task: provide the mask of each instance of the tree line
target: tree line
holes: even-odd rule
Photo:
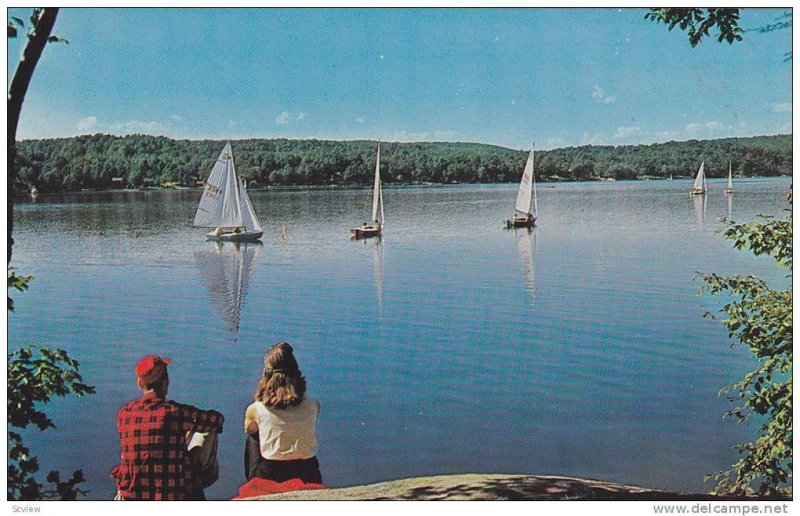
[[[65,138],[20,141],[17,146],[18,188],[35,188],[42,193],[88,189],[96,190],[164,185],[195,186],[206,177],[225,142],[215,140],[176,140],[161,136],[137,135],[119,136],[97,134]],[[664,178],[693,176],[704,160],[708,177],[726,177],[730,161],[735,177],[792,175],[791,134],[710,140],[694,140],[646,145],[570,147],[536,152],[536,181]],[[237,172],[251,187],[337,185],[371,185],[374,172],[377,142],[273,139],[232,140]],[[381,146],[381,175],[386,184],[450,183],[498,183],[519,181],[528,152],[486,144],[441,142],[419,143],[383,142]]]

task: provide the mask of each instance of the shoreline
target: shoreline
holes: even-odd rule
[[[72,194],[102,193],[131,193],[153,191],[203,191],[204,186],[183,186],[171,187],[149,186],[141,188],[95,189],[66,190],[45,192],[39,191],[34,195],[38,197]],[[646,176],[633,179],[609,180],[605,178],[586,178],[582,179],[556,178],[547,178],[537,182],[541,184],[563,183],[567,184],[580,183],[598,183],[668,181],[687,181],[692,180],[693,176],[679,176],[672,179],[653,176]],[[271,191],[340,190],[359,190],[370,189],[373,185],[345,184],[331,184],[327,185],[283,185],[248,188],[248,192]],[[397,183],[383,184],[383,188],[415,188],[478,185],[488,186],[495,185],[517,185],[514,181],[502,183],[471,183],[465,182],[443,183],[426,182],[410,183]],[[737,178],[738,182],[747,182],[751,180],[759,180],[792,177],[787,175],[780,176],[756,176]],[[30,191],[15,188],[14,194],[17,198],[31,195]],[[708,179],[719,180],[727,179],[722,177]]]

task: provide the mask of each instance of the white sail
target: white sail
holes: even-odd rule
[[[696,178],[693,187],[693,192],[705,193],[707,189],[706,186],[706,180],[704,170],[704,162],[702,162]]]
[[[259,221],[256,217],[249,199],[243,180],[239,178],[239,196],[240,200],[242,224],[246,230],[257,231],[262,231]]]
[[[526,215],[531,213],[531,207],[534,166],[534,151],[531,150],[525,166],[518,193],[515,206],[516,211]]]
[[[216,162],[206,183],[205,188],[198,206],[193,226],[200,227],[238,227],[242,225],[242,217],[235,170],[230,143],[227,143]]]
[[[380,142],[378,145],[375,173],[373,192],[372,219],[373,222],[378,222],[383,223],[383,208],[380,173]],[[378,219],[378,208],[380,204],[381,216],[380,222]]]

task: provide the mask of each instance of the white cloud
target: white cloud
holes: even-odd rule
[[[544,150],[553,149],[567,146],[566,142],[563,138],[559,137],[551,138],[546,140],[536,147]]]
[[[703,124],[695,122],[693,122],[688,124],[685,128],[685,131],[690,134],[695,134],[701,131],[703,127]]]
[[[116,134],[143,134],[164,135],[168,134],[170,129],[168,125],[162,123],[157,121],[151,121],[129,120],[131,121],[120,122],[107,126],[111,133]]]
[[[170,119],[175,122],[182,122],[184,119],[184,117],[178,114],[174,114],[170,116]]]
[[[456,131],[450,130],[439,130],[432,132],[411,132],[403,130],[395,132],[391,139],[394,141],[405,142],[434,141],[450,141],[455,140],[458,134]]]
[[[686,125],[683,133],[678,136],[680,138],[705,139],[703,138],[721,138],[743,136],[749,136],[754,133],[746,121],[739,120],[734,123],[729,124],[715,120],[707,122],[693,122]],[[771,131],[766,134],[773,134]]]
[[[360,116],[355,119],[357,123],[361,124],[364,123],[365,119],[365,117],[364,116]]]
[[[773,104],[772,109],[772,111],[777,113],[790,112],[792,111],[792,103],[782,103],[778,104]]]
[[[652,131],[636,126],[623,126],[618,128],[614,134],[592,133],[584,132],[581,138],[580,145],[617,145],[648,144],[678,139],[678,133],[671,131]],[[551,148],[567,145],[558,139],[551,144]]]
[[[236,125],[236,121],[233,119],[229,119],[228,123],[228,127],[231,128],[232,128]]]
[[[607,144],[608,138],[599,133],[591,134],[584,132],[581,139],[581,145],[600,145]]]
[[[404,142],[421,141],[425,141],[429,139],[430,133],[426,132],[418,132],[398,131],[392,136],[392,140],[397,141]]]
[[[88,131],[97,127],[99,122],[97,116],[88,116],[78,121],[77,128],[81,131]]]
[[[735,135],[739,132],[736,127],[714,120],[705,123],[695,122],[689,123],[685,128],[685,132],[692,137],[700,137],[731,136]],[[746,124],[740,122],[739,126],[740,128],[745,127]]]
[[[592,97],[596,102],[604,104],[611,104],[616,101],[616,97],[610,95],[606,95],[603,89],[598,86],[596,86],[592,92]]]
[[[636,136],[640,136],[644,133],[641,128],[636,126],[630,126],[626,127],[618,127],[616,132],[612,138],[619,139],[624,139]]]
[[[284,111],[279,115],[277,116],[275,121],[276,125],[284,125],[297,124],[308,116],[307,113],[303,112],[293,113],[289,111]]]

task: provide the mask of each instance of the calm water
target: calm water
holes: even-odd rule
[[[311,394],[322,401],[319,459],[326,484],[344,486],[412,476],[472,472],[575,475],[669,489],[704,490],[702,475],[720,470],[737,459],[731,447],[755,432],[720,417],[730,405],[717,394],[720,387],[739,378],[752,365],[746,350],[730,347],[722,325],[701,316],[720,307],[722,300],[696,294],[701,286],[695,272],[756,273],[783,287],[790,281],[769,262],[735,250],[716,232],[721,216],[748,221],[758,214],[780,215],[791,179],[740,181],[732,200],[721,194],[725,184],[711,180],[707,199],[688,197],[690,181],[586,183],[539,185],[540,224],[534,231],[501,229],[513,203],[517,185],[496,185],[390,188],[384,192],[387,222],[382,240],[350,241],[348,228],[368,217],[368,190],[271,191],[250,193],[265,230],[262,246],[222,247],[204,241],[204,230],[190,228],[200,191],[78,194],[18,205],[14,267],[36,277],[28,293],[16,294],[17,311],[9,317],[9,348],[31,343],[67,349],[98,393],[85,399],[59,399],[47,407],[59,429],[27,436],[45,471],[84,469],[93,499],[111,499],[115,487],[107,474],[119,461],[115,411],[137,395],[133,366],[141,356],[152,353],[172,357],[170,398],[223,412],[228,420],[220,444],[221,479],[206,492],[210,498],[229,498],[243,482],[243,412],[252,399],[266,347],[281,339],[293,343]]]

